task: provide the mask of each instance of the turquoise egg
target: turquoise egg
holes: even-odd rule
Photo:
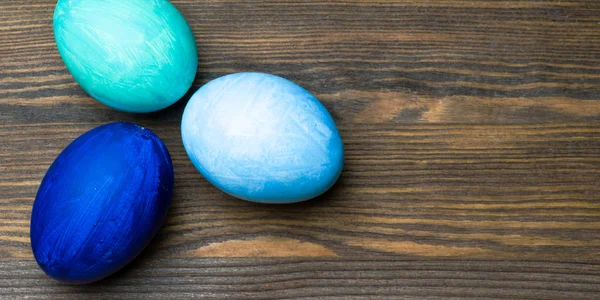
[[[284,78],[264,73],[237,73],[218,78],[201,87],[191,98],[184,111],[181,128],[184,147],[193,164],[208,181],[226,193],[245,200],[264,203],[291,203],[311,199],[331,188],[341,174],[344,157],[343,143],[333,119],[324,106],[304,88]]]
[[[142,113],[156,111],[171,105],[184,96],[194,80],[198,63],[197,45],[189,25],[179,11],[168,0],[59,0],[55,8],[53,25],[55,38],[59,53],[71,74],[84,90],[100,102],[112,108],[128,112]]]

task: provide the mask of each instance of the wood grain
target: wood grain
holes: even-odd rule
[[[173,106],[156,114],[134,115],[110,110],[87,96],[72,79],[55,49],[51,25],[54,0],[27,0],[0,4],[0,299],[86,298],[91,299],[161,299],[203,297],[209,299],[276,299],[299,298],[344,299],[599,299],[600,290],[600,1],[434,1],[382,0],[286,1],[172,0],[190,22],[200,49],[199,73],[190,94]],[[34,262],[29,245],[29,217],[37,186],[51,162],[70,141],[93,127],[111,121],[132,121],[151,129],[163,139],[172,154],[176,173],[175,194],[167,221],[149,248],[125,270],[92,286],[65,286],[48,279]],[[346,167],[338,184],[323,196],[302,204],[271,206],[248,203],[230,198],[209,185],[189,162],[181,144],[179,122],[187,99],[199,86],[219,76],[238,71],[263,71],[288,77],[317,95],[336,119],[346,147]]]

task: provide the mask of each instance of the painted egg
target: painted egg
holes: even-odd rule
[[[114,273],[134,258],[151,240],[163,222],[172,196],[174,177],[170,155],[161,140],[149,130],[131,123],[111,123],[91,130],[77,138],[60,153],[47,172],[38,190],[32,211],[30,233],[32,250],[39,265],[47,274],[57,280],[72,283],[86,283],[95,281]]]
[[[344,155],[342,140],[334,122],[327,110],[317,99],[302,87],[286,79],[274,75],[259,73],[237,73],[218,78],[201,87],[191,98],[184,111],[181,129],[185,149],[193,164],[208,181],[226,193],[248,201],[267,203],[289,203],[307,200],[322,194],[332,186],[341,174]]]
[[[84,90],[97,100],[110,107],[127,112],[143,113],[160,110],[174,103],[184,95],[190,87],[194,79],[198,63],[196,43],[192,32],[187,22],[177,9],[167,0],[59,0],[54,11],[54,33],[59,53],[71,74]]]

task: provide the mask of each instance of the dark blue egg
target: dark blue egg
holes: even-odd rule
[[[161,140],[149,130],[131,123],[111,123],[91,130],[76,139],[62,151],[50,167],[40,185],[33,207],[30,230],[31,244],[35,258],[42,269],[50,276],[57,280],[72,283],[89,283],[103,278],[117,271],[138,255],[154,236],[164,220],[171,200],[174,180],[173,166],[167,149]]]

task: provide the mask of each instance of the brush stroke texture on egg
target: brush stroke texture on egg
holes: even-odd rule
[[[86,283],[98,280],[115,272],[134,258],[149,242],[162,224],[171,200],[174,176],[170,155],[161,140],[149,130],[130,123],[112,123],[95,128],[82,135],[64,149],[49,168],[39,188],[33,207],[30,229],[32,250],[39,265],[48,275],[58,280],[73,283]]]
[[[93,97],[108,106],[123,111],[141,113],[160,110],[174,103],[182,97],[190,87],[194,79],[198,63],[196,43],[192,32],[187,22],[177,9],[167,0],[59,0],[55,8],[53,25],[56,42],[59,52],[68,69],[81,87]]]
[[[274,75],[259,73],[237,73],[218,78],[201,87],[192,97],[185,109],[182,122],[182,138],[187,153],[193,164],[207,180],[225,192],[239,198],[251,201],[267,203],[289,203],[307,200],[315,197],[329,189],[341,174],[344,156],[342,140],[332,118],[324,106],[312,95],[302,87],[286,79]]]

